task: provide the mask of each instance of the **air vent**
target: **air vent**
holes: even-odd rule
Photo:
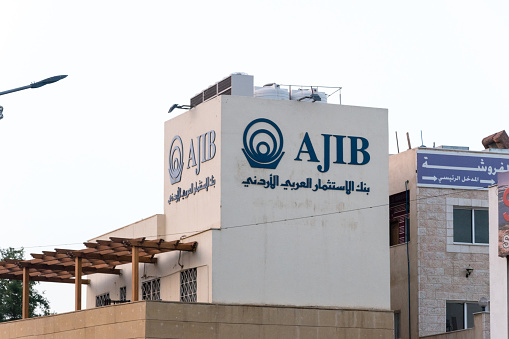
[[[205,101],[217,95],[217,84],[210,87],[203,92]]]
[[[246,96],[253,97],[253,77],[244,73],[235,73],[225,78],[212,86],[211,86],[204,91],[191,98],[190,103],[190,107],[195,107],[200,104],[217,96],[222,95],[229,95]]]
[[[218,93],[222,94],[222,92],[231,87],[232,79],[232,77],[231,76],[219,82],[217,86],[218,88]]]
[[[194,107],[198,105],[203,102],[203,93],[199,93],[199,94],[192,98],[191,97],[190,106],[193,107]]]

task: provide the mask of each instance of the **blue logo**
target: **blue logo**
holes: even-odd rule
[[[180,182],[183,168],[183,144],[180,136],[176,135],[172,140],[170,148],[169,157],[169,172],[171,184],[174,184]]]
[[[279,163],[284,154],[282,151],[283,147],[283,136],[280,129],[275,123],[268,119],[263,118],[259,118],[248,124],[243,135],[243,140],[244,148],[242,149],[251,167],[258,168],[275,169]]]

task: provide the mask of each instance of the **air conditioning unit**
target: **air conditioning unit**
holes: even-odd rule
[[[234,73],[203,91],[190,99],[190,106],[195,107],[200,104],[220,95],[227,95],[246,96],[253,97],[254,93],[254,83],[253,76],[242,73]]]

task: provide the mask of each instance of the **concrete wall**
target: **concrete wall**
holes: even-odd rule
[[[156,278],[160,278],[161,286],[160,295],[162,300],[171,301],[180,301],[180,275],[181,269],[193,268],[197,267],[197,283],[198,287],[197,296],[197,302],[211,302],[211,294],[210,273],[212,262],[212,252],[211,243],[212,231],[207,231],[182,240],[186,242],[198,241],[198,250],[195,252],[182,252],[179,260],[179,252],[162,253],[155,256],[158,260],[157,264],[139,263],[140,281],[140,287],[138,293],[139,298],[141,299],[141,282]],[[120,287],[126,286],[126,295],[128,300],[132,300],[132,264],[125,264],[115,267],[121,270],[121,275],[98,274],[94,274],[87,277],[92,281],[87,287],[86,302],[86,308],[91,308],[95,307],[95,296],[110,292],[110,298],[114,300],[119,300]],[[118,233],[113,232],[107,233],[108,236],[121,237],[125,229],[121,228]],[[149,237],[150,233],[144,235]]]
[[[310,308],[208,304],[191,304],[143,301],[134,303],[122,304],[63,314],[10,322],[0,324],[0,337],[4,339],[23,338],[27,339],[88,338],[102,339],[146,338],[210,338],[232,339],[245,338],[287,338],[292,339],[303,338],[340,338],[393,339],[393,314],[389,311],[352,310],[340,309]]]
[[[387,110],[372,108],[304,102],[270,100],[230,96],[222,96],[221,173],[221,230],[213,234],[213,302],[238,303],[352,307],[389,309],[389,250],[386,245],[388,241],[388,207]],[[259,118],[268,118],[280,128],[284,140],[283,155],[276,169],[251,167],[243,152],[243,133],[249,124]],[[352,159],[349,135],[368,139],[370,160],[366,165],[349,165]],[[361,182],[370,187],[370,193],[332,189],[317,189],[319,179],[323,185],[332,182],[334,187],[345,186],[345,181],[354,181],[357,188]],[[278,175],[279,186],[266,188],[262,185],[244,185],[247,179],[267,180]],[[305,182],[309,177],[313,187],[296,189],[282,188],[283,184]],[[306,134],[314,148],[318,162],[311,161],[311,155],[298,150],[310,151],[311,146],[302,144]],[[343,164],[337,163],[337,141],[334,135],[345,136],[339,152],[343,155]],[[330,135],[330,154],[324,151],[324,135]],[[330,167],[326,170],[325,160],[330,157]],[[252,128],[272,128],[264,124]]]
[[[96,237],[88,241],[105,240],[109,240],[110,237],[119,237],[130,238],[147,237],[148,240],[152,239],[164,238],[165,232],[165,215],[161,214],[157,214],[152,216],[131,224]]]
[[[268,100],[247,97],[221,96],[204,103],[165,123],[165,143],[164,226],[162,232],[159,223],[157,230],[136,225],[111,232],[106,236],[143,233],[149,238],[163,234],[167,240],[182,239],[199,242],[196,253],[182,253],[180,262],[185,268],[198,267],[198,300],[207,302],[362,308],[386,310],[390,308],[390,285],[388,211],[388,153],[387,110],[383,109],[304,102]],[[260,118],[269,119],[279,126],[284,153],[276,168],[254,168],[244,155],[246,128],[249,124]],[[180,266],[178,253],[157,255],[158,265],[140,264],[141,278],[161,277],[161,299],[178,300]],[[95,295],[107,292],[114,298],[121,286],[127,286],[130,299],[130,265],[123,265],[121,277],[91,275],[86,306],[91,307],[95,301]],[[246,184],[247,179],[268,180],[277,176],[281,179],[275,186]],[[170,167],[182,164],[181,176],[170,176]],[[274,127],[266,124],[257,136]],[[306,183],[305,187],[283,186]],[[263,140],[269,145],[272,141],[270,137]],[[345,187],[352,182],[352,190]]]
[[[389,250],[386,245],[388,241],[388,161],[387,110],[382,109],[315,103],[282,101],[232,96],[222,96],[204,103],[165,123],[165,152],[166,164],[176,154],[184,157],[181,181],[172,183],[165,164],[165,200],[166,233],[176,237],[212,229],[212,263],[209,267],[211,293],[209,297],[211,302],[316,306],[332,306],[389,309]],[[283,146],[284,153],[276,169],[252,168],[243,151],[245,130],[250,123],[259,118],[270,119],[280,128],[283,140],[276,141]],[[357,157],[362,162],[364,153],[356,151],[352,157],[350,136],[368,139],[370,161],[363,165],[348,164]],[[178,192],[200,185],[214,176],[215,186],[197,191],[177,201]],[[243,183],[248,179],[269,181],[270,176],[279,176],[280,182],[274,187]],[[357,189],[361,182],[370,188],[369,192],[352,191],[347,194],[344,187],[346,181],[353,181]],[[306,182],[309,177],[314,186],[299,189],[283,188],[283,184]],[[324,135],[330,135],[330,153],[324,154]],[[182,141],[182,152],[171,146],[177,135]],[[343,145],[338,150],[335,136],[342,136]],[[192,154],[205,161],[194,166]],[[312,145],[302,145],[307,132]],[[318,189],[318,180],[332,188]],[[310,161],[312,149],[319,162]],[[330,157],[330,168],[326,169],[325,159]],[[209,135],[214,130],[214,141]],[[272,129],[267,123],[263,128]],[[278,133],[272,130],[277,140]]]
[[[417,228],[417,195],[416,168],[417,164],[416,155],[416,149],[412,149],[401,153],[389,156],[389,179],[390,195],[403,192],[408,188],[409,191],[410,209],[409,217],[410,221],[410,240],[408,245],[408,249],[410,265],[410,305],[412,337],[417,338],[419,333],[418,326],[418,283],[417,250],[418,237]],[[408,276],[407,251],[406,244],[401,244],[390,247],[391,273],[391,309],[400,312],[400,326],[402,338],[409,338]],[[404,185],[408,179],[408,185]]]

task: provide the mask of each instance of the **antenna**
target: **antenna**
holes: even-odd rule
[[[419,147],[426,147],[423,142],[423,137],[422,130],[420,131],[421,133],[421,146]]]
[[[411,149],[411,146],[409,134],[408,132],[406,133],[408,145],[409,149]]]
[[[398,153],[400,153],[399,146],[398,138],[397,131],[395,131],[396,138],[397,148]]]

